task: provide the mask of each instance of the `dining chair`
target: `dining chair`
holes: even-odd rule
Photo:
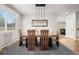
[[[22,31],[20,29],[19,32],[19,38],[20,38],[19,42],[19,46],[21,46],[23,43],[23,41],[26,41],[26,37],[22,35]]]
[[[20,33],[19,38],[20,36],[19,45],[19,46],[23,45],[23,41],[27,42],[26,43],[26,47],[28,47],[27,40],[28,40],[26,36],[27,35],[22,35],[22,33]]]
[[[49,47],[53,47],[53,45],[52,42],[53,44],[52,39],[53,41],[52,37],[49,37],[48,44]]]
[[[27,40],[26,36],[21,36],[20,35],[19,46],[23,45],[23,41],[25,41],[26,45],[27,48],[28,46],[27,42],[28,38]]]
[[[49,32],[48,30],[41,30],[41,35],[40,40],[41,50],[48,50],[48,38],[49,40],[48,36]]]
[[[28,50],[35,50],[35,30],[28,30],[27,34],[28,32]]]
[[[60,45],[59,44],[59,35],[57,35],[56,40],[56,44],[59,48]]]

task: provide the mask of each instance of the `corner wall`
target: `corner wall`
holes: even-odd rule
[[[18,39],[19,41],[19,36],[18,29],[20,29],[20,15],[16,12],[8,7],[4,5],[0,5],[0,7],[1,9],[6,11],[7,12],[12,14],[16,16],[17,20],[16,21],[16,30],[6,30],[5,28],[5,31],[0,31],[0,49],[1,49],[17,41]]]

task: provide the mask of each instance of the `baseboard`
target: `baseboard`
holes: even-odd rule
[[[2,49],[7,48],[11,46],[17,42],[19,41],[17,40],[15,41],[14,41],[6,45],[6,46]]]
[[[9,47],[18,42],[18,40],[14,40],[16,41],[13,41],[10,43],[4,46],[0,47],[0,52],[4,50],[4,49]]]
[[[65,36],[65,38],[72,39],[73,40],[77,40],[68,36]]]

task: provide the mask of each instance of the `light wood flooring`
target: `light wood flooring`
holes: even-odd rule
[[[75,40],[68,38],[64,37],[60,37],[60,42],[69,49],[76,53],[77,54],[79,54],[79,40]]]

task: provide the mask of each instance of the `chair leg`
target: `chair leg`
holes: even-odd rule
[[[37,42],[37,37],[35,37],[35,45],[37,46],[38,45]]]
[[[26,49],[28,46],[28,38],[26,38]]]
[[[21,40],[19,43],[19,47],[20,46],[23,44]]]
[[[52,38],[49,38],[48,46],[51,47],[52,47]]]
[[[56,41],[56,45],[59,46],[59,41]]]
[[[21,46],[23,44],[22,39],[22,37],[20,37],[19,46]]]

